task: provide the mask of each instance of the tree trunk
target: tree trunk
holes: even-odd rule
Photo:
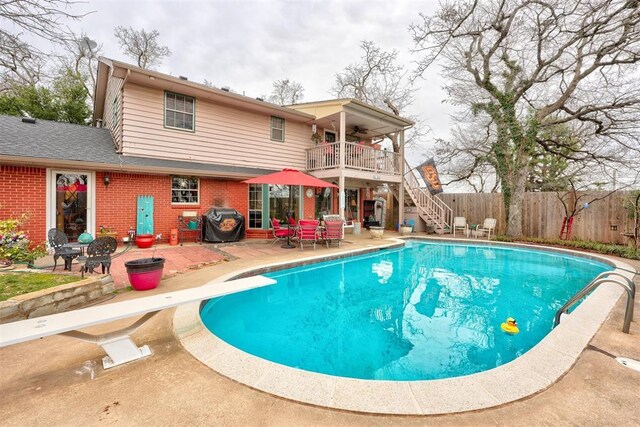
[[[522,211],[526,185],[527,179],[529,172],[529,167],[524,167],[519,170],[512,188],[508,212],[509,212],[507,220],[507,227],[506,232],[507,236],[516,237],[522,236]]]

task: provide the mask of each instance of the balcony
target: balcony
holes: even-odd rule
[[[306,150],[306,169],[318,176],[328,176],[332,175],[337,176],[341,174],[348,176],[355,172],[362,178],[362,172],[370,174],[374,179],[378,179],[382,176],[396,178],[392,181],[400,180],[400,154],[389,151],[375,149],[371,147],[349,142],[337,142],[333,143],[323,143],[314,148]]]

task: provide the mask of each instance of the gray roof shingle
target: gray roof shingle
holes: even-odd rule
[[[255,176],[273,172],[273,170],[170,160],[120,155],[115,152],[115,146],[108,129],[42,120],[38,119],[35,124],[24,123],[20,117],[0,115],[0,157],[10,161],[10,157],[33,158],[35,166],[38,159],[58,160],[62,162],[79,162],[79,168],[84,163],[102,164],[106,167],[114,170],[143,171],[147,168],[157,168],[183,170],[188,169],[193,173],[214,174],[218,175],[226,173],[237,175]]]

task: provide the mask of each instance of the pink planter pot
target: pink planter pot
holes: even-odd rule
[[[154,240],[154,235],[150,234],[142,234],[136,236],[135,240],[138,247],[139,248],[149,248],[153,246]]]
[[[160,282],[162,277],[164,262],[164,258],[144,258],[125,262],[129,281],[133,289],[140,291],[152,289],[156,288]]]

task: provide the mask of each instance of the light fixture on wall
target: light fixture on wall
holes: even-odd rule
[[[311,127],[312,133],[316,133],[317,131],[317,127],[316,123],[313,123]]]
[[[108,187],[110,183],[110,176],[108,172],[104,174],[104,183],[105,187]]]

